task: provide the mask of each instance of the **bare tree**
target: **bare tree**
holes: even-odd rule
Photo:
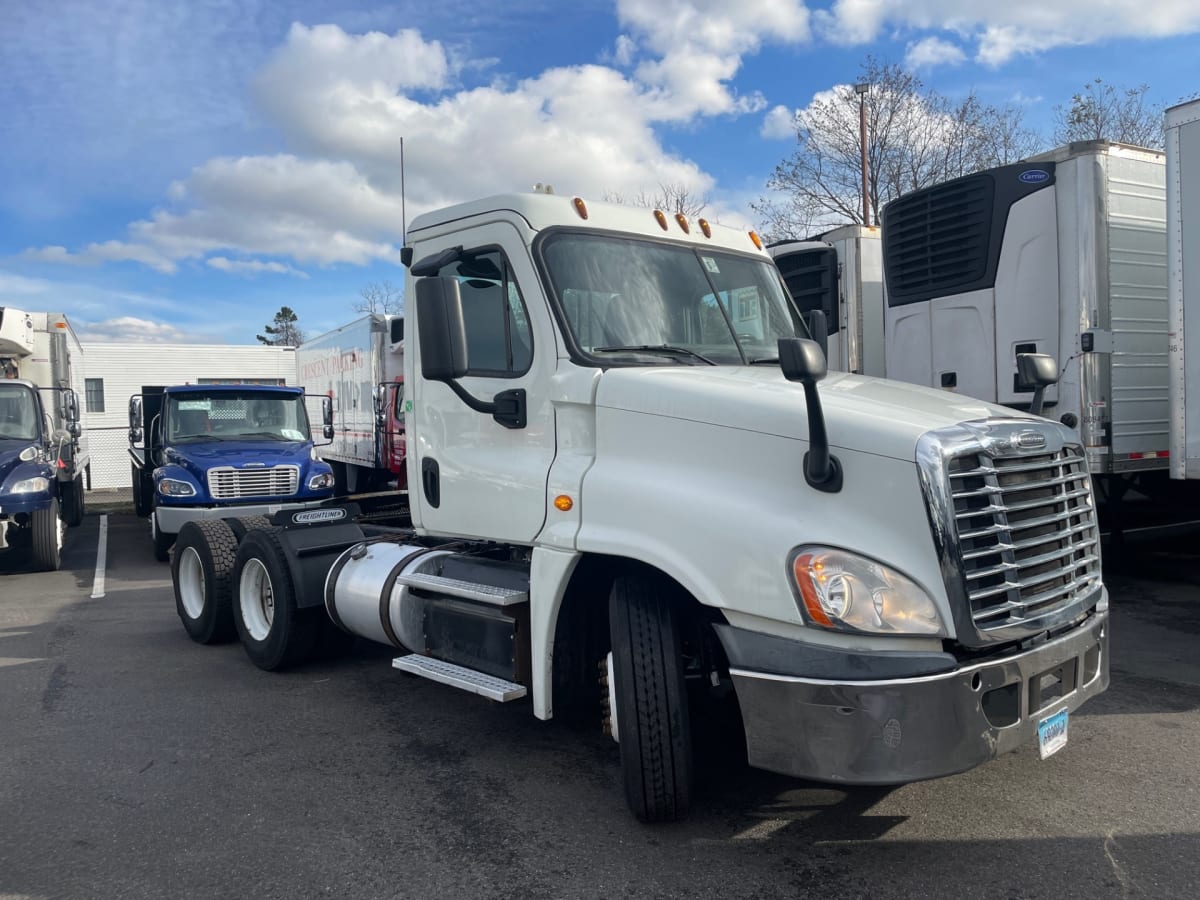
[[[1096,140],[1104,139],[1158,149],[1163,146],[1163,105],[1147,102],[1148,85],[1143,84],[1133,88],[1118,88],[1097,78],[1087,84],[1083,90],[1073,95],[1069,106],[1055,106],[1056,127],[1054,136],[1057,143],[1063,144],[1073,141]]]
[[[666,212],[677,213],[692,217],[701,215],[709,203],[707,196],[697,194],[683,183],[660,183],[656,191],[651,194],[641,190],[635,199],[614,191],[606,191],[603,195],[603,199],[608,202],[662,210]]]
[[[902,194],[951,178],[1017,159],[1036,151],[1041,143],[1035,133],[1023,126],[1019,107],[984,105],[973,92],[957,102],[924,87],[918,76],[895,64],[869,57],[862,65],[861,81],[871,86],[863,98],[867,121],[867,158],[869,203],[873,223],[878,223],[881,207]],[[850,85],[838,85],[828,97],[818,97],[796,116],[798,148],[776,167],[767,184],[775,197],[762,199],[752,207],[764,218],[762,230],[774,238],[802,236],[829,225],[862,222],[861,181],[860,97]]]
[[[370,282],[360,290],[360,300],[355,302],[352,306],[353,311],[365,314],[397,314],[403,312],[403,290],[394,286],[388,279],[378,282]]]

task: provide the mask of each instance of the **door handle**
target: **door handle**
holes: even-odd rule
[[[425,499],[431,507],[436,508],[440,507],[440,489],[439,466],[436,460],[431,458],[424,458],[422,462],[421,480]]]

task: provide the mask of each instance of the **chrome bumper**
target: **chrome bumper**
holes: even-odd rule
[[[942,674],[881,681],[841,682],[731,669],[744,723],[750,764],[762,769],[820,781],[865,784],[896,784],[959,773],[1036,739],[1038,721],[1065,707],[1072,711],[1108,687],[1108,611],[1098,613],[1069,634],[1015,656],[967,666]]]

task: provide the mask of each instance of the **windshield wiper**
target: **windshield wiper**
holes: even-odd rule
[[[778,355],[773,357],[757,357],[749,359],[748,362],[751,365],[764,365],[768,364],[775,365],[779,365],[779,359]]]
[[[718,365],[718,363],[703,355],[687,348],[663,344],[664,345],[643,345],[600,347],[592,348],[591,353],[604,352],[610,353],[621,352],[627,352],[658,353],[673,356],[681,356],[699,360],[708,365]]]
[[[228,438],[235,439],[255,437],[269,438],[273,440],[284,441],[292,440],[277,432],[267,431],[259,431],[255,432],[238,433],[227,435]]]

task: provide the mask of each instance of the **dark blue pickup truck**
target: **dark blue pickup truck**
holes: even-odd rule
[[[134,497],[137,514],[149,517],[156,558],[165,561],[180,529],[187,521],[271,515],[281,509],[313,505],[333,495],[334,479],[330,466],[316,457],[302,388],[248,385],[188,385],[144,390],[130,400],[130,448]],[[332,435],[331,410],[327,398],[321,398],[326,440]]]

